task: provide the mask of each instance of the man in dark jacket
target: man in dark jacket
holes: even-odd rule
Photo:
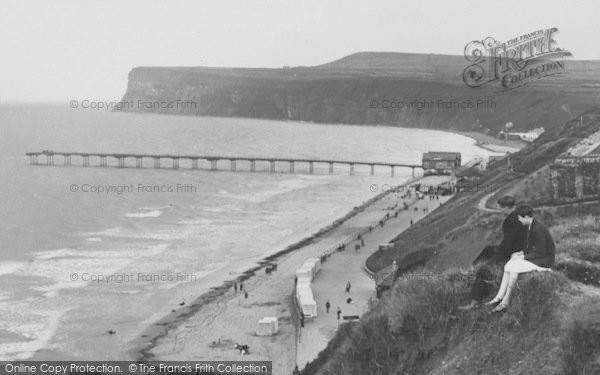
[[[505,264],[510,258],[512,253],[516,251],[520,251],[524,249],[527,229],[520,222],[514,209],[515,201],[512,196],[506,196],[497,201],[503,213],[507,215],[502,225],[503,237],[501,243],[497,246],[492,246],[486,247],[472,263],[473,265],[484,264]]]

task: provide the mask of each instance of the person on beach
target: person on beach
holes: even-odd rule
[[[341,314],[341,310],[339,306],[338,306],[336,311],[337,315],[337,319],[339,322]]]
[[[490,305],[499,304],[491,311],[498,312],[506,310],[513,290],[519,274],[535,271],[550,271],[554,265],[555,257],[555,244],[547,228],[534,219],[534,215],[533,208],[527,205],[520,205],[516,210],[519,222],[527,228],[526,240],[524,250],[512,254],[510,260],[505,264],[503,277],[500,288],[496,296],[490,301],[485,304]]]
[[[351,285],[350,281],[348,281],[346,285],[346,293],[350,293]]]
[[[243,283],[240,283],[239,287],[240,293],[243,289]]]
[[[464,310],[475,307],[487,297],[490,285],[493,281],[492,273],[489,267],[498,264],[504,264],[510,259],[511,254],[525,247],[527,228],[522,225],[518,218],[516,210],[514,210],[515,204],[515,199],[511,196],[504,196],[497,202],[503,213],[507,214],[502,226],[503,237],[501,243],[497,246],[487,246],[472,263],[474,266],[481,265],[480,269],[476,273],[476,277],[470,292],[471,301],[468,305],[459,307],[459,309]]]
[[[244,298],[247,299],[248,297],[248,292],[246,291],[244,291]]]
[[[237,282],[234,282],[234,293],[236,294],[238,289],[238,285]]]
[[[325,305],[326,309],[326,311],[328,314],[331,306],[331,305],[329,300],[328,301],[327,300]]]

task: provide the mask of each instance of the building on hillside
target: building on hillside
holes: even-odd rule
[[[584,198],[600,196],[600,132],[597,132],[582,141],[578,144],[556,158],[555,162],[550,166],[553,191],[555,198]]]
[[[424,171],[434,170],[438,173],[447,173],[452,171],[461,166],[461,152],[439,152],[431,151],[423,154],[422,161],[422,167]]]
[[[503,130],[500,131],[498,138],[502,138],[506,140],[522,140],[528,142],[532,142],[540,136],[546,130],[542,127],[536,128],[527,132],[506,132]]]

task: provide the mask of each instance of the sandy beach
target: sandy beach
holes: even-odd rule
[[[339,305],[343,315],[360,315],[366,310],[369,298],[375,298],[375,284],[363,269],[366,258],[376,250],[379,244],[388,242],[410,225],[410,220],[416,221],[427,215],[423,208],[428,207],[431,212],[450,197],[442,197],[438,200],[430,200],[402,199],[400,193],[391,193],[365,206],[363,210],[304,246],[280,256],[275,261],[278,269],[269,276],[262,267],[254,270],[256,274],[243,282],[243,289],[249,293],[247,299],[240,290],[236,293],[231,285],[216,288],[212,296],[205,296],[188,307],[188,312],[178,314],[176,318],[162,320],[148,330],[140,342],[140,350],[137,357],[141,359],[180,360],[262,360],[273,361],[273,374],[290,374],[297,363],[301,368],[324,348],[335,333],[338,324],[335,315],[335,310]],[[355,252],[353,243],[344,251],[332,253],[312,283],[319,316],[312,321],[307,321],[304,328],[300,328],[293,298],[295,271],[310,257],[320,257],[325,250],[335,246],[373,225],[373,231],[364,237],[365,246]],[[280,331],[272,337],[260,337],[255,334],[257,322],[265,316],[278,317]],[[250,345],[250,354],[243,357],[233,348],[236,343]],[[419,181],[426,184],[437,184],[448,177],[430,176]],[[348,296],[344,290],[347,281],[351,281],[352,287],[350,294],[353,300],[351,304],[344,302]],[[381,227],[377,223],[389,213],[391,218]],[[325,303],[329,299],[333,307],[328,315],[325,311]],[[401,209],[404,202],[413,205],[407,210]],[[399,211],[398,217],[394,218],[395,211]],[[389,209],[397,204],[396,209]]]
[[[465,131],[452,131],[457,134],[458,134],[475,139],[477,146],[492,152],[505,153],[507,152],[512,153],[516,152],[527,145],[527,142],[519,140],[506,140],[501,139],[482,133],[473,131],[469,132]]]

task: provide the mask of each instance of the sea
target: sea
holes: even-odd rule
[[[490,155],[489,151],[477,147],[473,139],[447,132],[384,126],[328,125],[301,122],[123,113],[71,108],[60,105],[4,105],[0,109],[0,360],[49,359],[72,360],[131,359],[130,344],[146,328],[183,303],[188,303],[209,289],[235,277],[261,260],[312,234],[390,186],[399,185],[411,177],[411,169],[399,168],[392,178],[389,168],[377,167],[373,176],[369,167],[357,166],[352,176],[345,165],[337,165],[330,176],[327,164],[315,164],[314,174],[308,174],[308,165],[297,164],[292,175],[287,163],[277,163],[275,173],[270,173],[268,163],[257,162],[255,172],[249,172],[249,163],[237,162],[238,172],[232,172],[228,161],[220,161],[216,172],[205,162],[195,171],[187,161],[180,161],[180,169],[173,169],[170,160],[163,160],[160,170],[153,168],[153,159],[145,159],[143,169],[135,168],[135,159],[128,159],[126,168],[117,168],[115,160],[109,160],[109,167],[99,167],[99,160],[91,158],[89,167],[81,167],[81,158],[72,156],[72,166],[64,166],[61,156],[55,156],[55,166],[30,165],[26,152],[46,150],[80,152],[243,156],[349,160],[420,164],[423,151],[461,151],[463,161]]]

